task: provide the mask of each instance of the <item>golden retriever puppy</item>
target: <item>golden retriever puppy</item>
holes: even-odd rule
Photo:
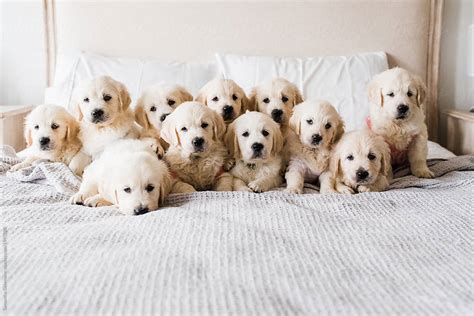
[[[13,166],[10,170],[15,171],[30,166],[36,161],[45,159],[54,162],[62,162],[69,166],[72,161],[81,148],[81,143],[78,136],[79,130],[79,123],[62,107],[55,105],[39,105],[26,117],[25,122],[24,136],[28,147],[31,147],[30,156],[20,163]],[[80,175],[83,170],[73,170],[76,174]]]
[[[228,79],[215,79],[210,81],[204,86],[201,89],[195,99],[197,101],[206,105],[219,114],[226,123],[230,123],[236,118],[248,109],[249,102],[243,89],[232,80]]]
[[[234,191],[264,192],[280,185],[283,181],[282,177],[280,172],[282,168],[282,158],[280,154],[283,146],[283,138],[279,125],[268,116],[262,113],[256,112],[246,112],[229,125],[225,137],[225,142],[236,163],[230,172],[233,176],[233,187]]]
[[[321,193],[337,192],[350,194],[366,192],[377,192],[385,190],[389,185],[389,179],[391,176],[390,149],[382,137],[366,129],[362,130],[345,133],[335,147],[331,155],[328,180],[329,184],[321,187]]]
[[[294,110],[289,122],[290,127],[294,132],[287,140],[287,146],[289,150],[290,156],[288,167],[285,176],[287,184],[287,192],[303,194],[304,182],[311,183],[317,182],[320,175],[328,168],[330,155],[333,145],[335,145],[344,132],[344,124],[342,119],[332,105],[326,101],[306,101],[295,106]]]
[[[173,188],[173,192],[188,192],[196,190],[232,191],[232,177],[229,173],[224,171],[224,163],[227,158],[228,153],[222,141],[226,126],[221,116],[203,104],[196,102],[185,102],[173,111],[164,122],[162,129],[162,138],[171,145],[165,155],[165,159],[170,167],[173,177],[177,180]]]
[[[296,85],[283,78],[277,78],[270,81],[264,82],[253,88],[249,97],[250,101],[250,106],[258,111],[269,115],[274,121],[278,123],[284,128],[286,128],[294,106],[304,101],[303,100],[302,96]]]
[[[414,75],[402,68],[393,68],[374,77],[368,88],[368,94],[370,102],[370,116],[366,121],[369,128],[377,134],[382,136],[389,145],[391,150],[391,161],[393,166],[403,165],[408,161],[412,172],[416,177],[430,178],[434,176],[427,166],[427,140],[428,136],[423,109],[423,104],[425,100],[426,88],[420,77]]]
[[[75,93],[75,100],[74,111],[77,119],[80,121],[81,127],[79,136],[83,144],[82,152],[93,159],[95,159],[101,154],[105,147],[118,140],[129,138],[139,138],[139,127],[135,122],[133,113],[129,106],[131,102],[130,96],[125,86],[121,83],[108,76],[100,76],[90,81],[83,83]],[[86,165],[91,161],[83,160]]]
[[[121,213],[128,215],[140,215],[157,209],[169,193],[171,186],[171,178],[166,164],[157,158],[153,147],[153,143],[145,140],[127,139],[118,141],[106,148],[101,156],[95,160],[85,169],[82,182],[79,191],[69,199],[72,204],[78,204],[92,207],[114,205],[118,207]]]

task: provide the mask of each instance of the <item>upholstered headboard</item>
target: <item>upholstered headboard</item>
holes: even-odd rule
[[[215,52],[239,53],[251,55],[296,56],[346,55],[365,51],[384,51],[388,54],[390,66],[401,66],[419,74],[426,79],[430,90],[429,98],[426,108],[430,134],[435,137],[438,114],[436,100],[439,39],[442,0],[309,1],[192,1],[64,1],[44,0],[47,25],[47,37],[50,81],[54,70],[55,53],[82,50],[110,55],[137,57],[159,57],[164,60],[193,61],[210,60]]]

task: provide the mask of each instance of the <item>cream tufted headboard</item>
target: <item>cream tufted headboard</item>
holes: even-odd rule
[[[359,52],[374,51],[385,51],[389,56],[390,66],[400,65],[426,78],[430,92],[426,109],[431,138],[435,139],[438,119],[437,102],[437,78],[442,0],[381,0],[361,1],[353,0],[339,1],[224,1],[72,1],[44,0],[47,25],[47,39],[50,81],[54,70],[55,53],[82,50],[110,55],[138,57],[159,57],[164,60],[195,61],[210,60],[215,52],[238,53],[252,55],[295,56],[346,55]]]

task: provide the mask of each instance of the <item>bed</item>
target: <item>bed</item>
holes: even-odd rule
[[[421,179],[412,176],[407,168],[398,169],[388,191],[351,196],[318,194],[318,187],[306,185],[304,195],[286,194],[282,189],[260,194],[237,192],[204,192],[170,195],[160,210],[141,216],[121,216],[114,207],[89,208],[68,204],[67,200],[81,183],[64,164],[44,162],[15,173],[7,172],[10,166],[22,159],[9,146],[0,146],[0,200],[3,230],[2,269],[4,307],[12,314],[333,314],[471,314],[474,306],[473,279],[472,225],[474,180],[474,157],[454,155],[434,142],[429,143],[429,166],[437,178]],[[122,66],[139,58],[154,56],[167,63],[173,60],[207,63],[215,52],[249,55],[309,57],[379,51],[387,52],[387,66],[401,65],[424,76],[431,89],[426,111],[430,131],[436,130],[436,53],[436,35],[439,30],[439,1],[411,1],[323,2],[319,1],[293,4],[281,2],[141,2],[132,6],[126,3],[90,3],[46,1],[46,9],[51,77],[46,100],[69,100],[57,83],[75,85],[67,66],[78,49],[127,58],[108,59],[107,64]],[[169,51],[161,48],[176,38],[182,39]],[[115,18],[101,19],[98,11]],[[198,68],[205,72],[211,68],[202,64]],[[264,15],[269,17],[264,24],[260,18]],[[288,45],[278,45],[283,38]],[[340,21],[336,28],[333,19]]]

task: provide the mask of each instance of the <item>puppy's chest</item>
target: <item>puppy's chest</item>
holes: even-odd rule
[[[216,157],[206,157],[204,158],[196,158],[187,160],[177,159],[169,159],[173,162],[170,166],[171,170],[183,181],[192,185],[199,190],[211,190],[216,178],[222,170],[223,163],[223,159]]]
[[[303,148],[302,154],[302,161],[305,166],[305,177],[308,177],[308,179],[314,180],[315,176],[317,178],[328,166],[329,162],[330,152],[327,150],[314,150],[306,148]]]
[[[416,131],[403,127],[396,125],[394,125],[389,128],[383,129],[381,133],[384,137],[384,138],[391,148],[391,149],[402,150],[406,149],[417,135]]]
[[[240,160],[236,164],[232,170],[231,169],[231,174],[236,177],[239,178],[248,184],[248,183],[260,178],[271,177],[278,175],[281,167],[281,160],[276,160],[270,163],[248,163],[244,161]]]

